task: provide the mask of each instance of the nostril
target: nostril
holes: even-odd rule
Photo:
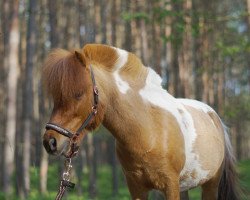
[[[57,151],[56,150],[57,142],[56,144],[56,139],[54,138],[50,138],[49,142],[50,150],[53,152]]]

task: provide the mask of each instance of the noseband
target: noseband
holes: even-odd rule
[[[87,126],[91,121],[97,113],[98,101],[98,94],[99,96],[98,88],[97,88],[94,75],[91,65],[90,66],[90,70],[93,88],[93,104],[91,113],[88,116],[83,122],[82,124],[75,133],[72,132],[56,124],[52,123],[47,123],[45,128],[47,129],[45,130],[53,130],[64,136],[69,138],[70,140],[70,153],[65,157],[72,157],[77,154],[79,148],[77,145],[77,140],[80,135],[80,134]]]

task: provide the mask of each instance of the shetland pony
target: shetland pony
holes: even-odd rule
[[[148,193],[152,188],[162,191],[168,200],[176,200],[180,198],[179,193],[198,186],[202,187],[202,199],[207,200],[226,199],[234,200],[239,198],[237,192],[235,166],[231,146],[226,130],[216,112],[209,106],[201,102],[189,99],[179,99],[175,98],[162,88],[160,76],[150,68],[144,66],[135,55],[124,50],[109,46],[96,44],[87,44],[83,49],[72,52],[60,49],[56,49],[49,54],[43,68],[43,78],[49,94],[53,97],[54,105],[50,121],[74,132],[79,128],[91,111],[93,99],[93,84],[91,80],[91,67],[96,80],[96,84],[99,89],[99,102],[96,115],[82,132],[78,144],[87,132],[95,129],[102,123],[112,134],[116,140],[116,151],[123,170],[132,199],[138,199],[143,200],[147,199]],[[44,145],[48,152],[55,155],[66,154],[69,149],[69,139],[54,130],[47,130],[44,135]]]

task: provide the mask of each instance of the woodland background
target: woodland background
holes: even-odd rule
[[[50,101],[44,92],[41,80],[41,68],[46,56],[51,49],[56,48],[70,49],[83,47],[87,43],[101,43],[116,46],[133,52],[140,57],[145,65],[153,68],[163,77],[163,85],[173,96],[197,99],[207,103],[215,108],[226,124],[230,128],[231,138],[237,159],[242,160],[250,159],[250,0],[113,0],[0,0],[0,7],[0,144],[0,199],[45,199],[54,197],[59,178],[59,173],[62,169],[63,160],[59,158],[49,158],[41,143],[45,124],[48,120],[52,106]],[[77,193],[92,199],[129,199],[127,192],[125,182],[115,155],[114,139],[102,126],[97,133],[88,134],[83,143],[80,154],[74,162],[75,178],[78,184]],[[103,193],[103,188],[109,192]]]

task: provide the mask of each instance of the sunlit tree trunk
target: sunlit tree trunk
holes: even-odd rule
[[[109,137],[108,142],[108,159],[110,166],[111,164],[112,176],[112,195],[115,196],[118,194],[118,173],[117,160],[116,156],[115,139],[113,137]]]
[[[23,120],[24,118],[22,110],[23,110],[23,95],[24,97],[23,90],[23,86],[25,79],[23,70],[24,71],[26,63],[26,50],[27,44],[26,46],[27,38],[27,21],[25,20],[27,15],[27,4],[25,0],[20,0],[19,4],[23,4],[22,10],[21,8],[19,12],[20,32],[19,53],[19,58],[20,68],[21,70],[17,92],[17,125],[16,137],[15,164],[16,169],[15,173],[16,193],[16,194],[20,199],[24,199],[24,190],[23,163],[23,133],[24,135],[23,128]]]
[[[201,39],[202,37],[202,51],[203,55],[202,56],[202,80],[203,86],[202,97],[202,101],[208,103],[209,103],[209,67],[208,57],[206,55],[208,52],[209,48],[208,31],[208,27],[206,26],[207,20],[206,22],[206,17],[207,16],[203,17],[202,24]]]
[[[58,1],[56,0],[50,0],[48,1],[49,15],[50,31],[50,36],[51,48],[53,48],[57,47],[59,40],[59,29],[57,16],[58,8]]]
[[[86,20],[87,20],[85,16],[86,16],[87,9],[86,6],[85,0],[78,0],[78,12],[79,30],[78,28],[79,32],[79,44],[81,49],[84,45],[86,41]]]
[[[145,65],[148,65],[149,61],[148,42],[148,36],[145,19],[141,19],[140,21],[141,33],[141,46],[142,56],[142,60]]]
[[[39,151],[39,158],[36,159],[39,160],[40,171],[39,178],[39,189],[41,193],[41,194],[45,194],[47,191],[47,185],[48,163],[48,155],[44,148],[42,144],[42,137],[44,133],[44,129],[43,125],[45,124],[48,117],[48,112],[49,108],[48,103],[48,99],[45,98],[43,88],[41,77],[38,77],[37,84],[35,89],[35,93],[37,100],[38,101],[34,107],[36,107],[35,109],[38,114],[38,124],[36,132],[37,136],[36,138],[37,140],[38,147],[37,151]],[[39,49],[39,51],[37,51],[37,62],[35,66],[37,67],[37,72],[40,76],[40,71],[46,55],[45,45],[44,43],[47,39],[48,35],[47,33],[43,31],[46,27],[48,23],[48,20],[46,16],[47,8],[47,1],[45,0],[40,0],[39,6],[39,10],[41,14],[38,17],[38,22],[39,26],[37,28],[37,35],[39,39],[37,41],[37,49]]]
[[[100,17],[101,23],[100,21],[101,25],[101,42],[102,44],[106,44],[107,42],[107,6],[105,1],[101,0],[99,0],[100,2],[99,1],[100,7]]]
[[[125,20],[125,26],[124,24],[125,28],[124,26],[125,31],[123,31],[127,34],[124,35],[124,39],[123,48],[127,50],[127,51],[131,51],[132,49],[132,34],[131,21],[129,20]],[[126,13],[130,13],[131,11],[131,0],[125,0],[127,1],[122,1],[123,7],[122,5],[123,9],[123,12]]]
[[[185,30],[183,33],[183,38],[182,47],[179,54],[179,58],[180,76],[180,82],[182,94],[181,96],[184,97],[188,98],[192,97],[192,87],[191,87],[193,79],[192,70],[193,72],[192,52],[193,45],[192,32],[192,22],[191,18],[192,14],[192,1],[190,0],[185,0],[183,3],[183,9],[185,13],[184,20],[185,24],[184,26]]]
[[[43,195],[44,194],[47,192],[47,184],[48,166],[48,154],[43,146],[41,146],[41,150],[40,169],[40,191]],[[45,124],[46,122],[47,111],[49,110],[48,107],[48,100],[45,99],[43,90],[41,81],[39,85],[38,84],[39,100],[39,118],[40,124]],[[44,133],[44,129],[42,127],[40,137],[41,139]]]
[[[117,17],[117,0],[112,0],[111,15],[111,44],[114,46],[116,46],[117,38],[116,33]]]
[[[35,53],[36,35],[36,23],[35,18],[37,2],[36,0],[33,0],[29,2],[29,14],[27,34],[27,46],[25,75],[24,90],[23,109],[24,115],[24,133],[23,138],[24,144],[23,149],[24,147],[23,154],[23,167],[24,187],[25,197],[27,198],[29,194],[30,188],[30,159],[31,141],[31,137],[33,113],[33,70]]]
[[[63,44],[63,48],[68,49],[77,48],[79,45],[78,38],[79,38],[78,34],[79,34],[77,30],[79,23],[77,23],[78,18],[77,18],[75,6],[75,1],[67,1],[63,4],[62,9],[62,15],[64,16],[60,16],[60,18],[64,18],[65,23],[62,23],[61,26],[62,26],[61,28],[64,33],[64,39],[62,40]],[[58,42],[61,43],[61,42],[62,41]],[[60,46],[62,46],[61,44]]]
[[[96,176],[95,172],[94,171],[94,146],[93,135],[90,133],[89,133],[86,138],[87,140],[87,159],[89,171],[89,181],[88,190],[89,196],[91,199],[96,197],[97,193]]]
[[[171,38],[171,64],[169,70],[170,74],[169,79],[169,85],[170,93],[177,97],[181,96],[180,83],[179,62],[178,57],[180,46],[182,39],[182,34],[178,29],[178,23],[180,23],[183,21],[182,17],[177,15],[172,18],[171,25],[171,35],[173,35],[176,37]],[[172,2],[171,4],[173,12],[181,12],[181,6],[180,2]]]
[[[86,42],[89,43],[93,43],[95,42],[96,32],[95,16],[94,9],[95,5],[95,1],[87,1],[85,2],[86,6],[85,20],[86,24]]]
[[[192,0],[192,11],[193,9],[192,18],[192,23],[193,27],[199,27],[193,30],[194,34],[193,49],[192,53],[193,57],[193,65],[194,71],[193,69],[194,79],[193,85],[194,89],[194,95],[195,99],[200,100],[202,100],[202,77],[201,79],[202,73],[202,56],[201,43],[202,43],[200,27],[201,21],[201,17],[199,14],[200,11],[199,4],[200,3],[195,0]]]
[[[218,74],[218,79],[217,96],[217,106],[219,115],[222,116],[224,115],[224,111],[225,97],[225,73],[224,66],[223,63],[219,73]]]
[[[0,2],[1,15],[0,23],[1,21],[1,27],[0,46],[1,50],[0,63],[2,73],[0,75],[0,81],[1,86],[0,91],[0,114],[1,112],[0,119],[1,124],[0,127],[0,171],[3,172],[4,152],[4,141],[6,126],[6,111],[7,113],[6,105],[7,93],[6,95],[7,87],[7,70],[9,67],[7,55],[8,55],[9,46],[8,41],[9,43],[9,25],[10,5],[9,1],[5,0]],[[3,173],[0,173],[0,188],[3,188]]]
[[[43,145],[41,151],[40,168],[40,190],[41,194],[45,194],[47,191],[47,183],[48,165],[48,154],[44,148]],[[40,124],[45,124],[45,115],[47,109],[49,108],[45,109],[45,100],[43,92],[43,89],[41,83],[40,84],[38,89],[39,91],[39,110],[40,116],[39,118]],[[44,133],[43,128],[41,131],[41,137],[40,137],[41,139]]]
[[[18,9],[19,1],[15,0],[13,3],[13,16],[11,20],[9,42],[9,52],[7,56],[9,67],[8,75],[7,80],[7,96],[8,100],[7,109],[7,120],[5,136],[4,151],[4,156],[3,177],[3,181],[4,191],[6,195],[10,195],[12,186],[11,181],[11,177],[14,171],[14,160],[15,144],[16,122],[16,109],[17,107],[16,102],[17,86],[17,82],[19,74],[19,64],[18,60],[19,48],[19,28]]]
[[[248,28],[247,32],[248,36],[248,40],[250,41],[250,0],[246,0],[247,14],[247,18]],[[247,54],[246,58],[248,66],[248,89],[250,92],[250,58]]]
[[[171,59],[172,58],[171,53],[172,53],[171,50],[172,48],[170,39],[172,30],[171,28],[172,18],[169,16],[167,16],[165,20],[166,20],[165,24],[165,34],[164,34],[166,38],[166,71],[165,77],[162,78],[164,78],[164,82],[168,91],[171,93],[173,93],[173,87],[171,88],[172,84],[170,87],[170,78],[168,78],[172,75],[170,75]],[[171,4],[169,4],[165,6],[166,11],[171,12],[172,8]],[[163,74],[164,76],[164,71]]]

